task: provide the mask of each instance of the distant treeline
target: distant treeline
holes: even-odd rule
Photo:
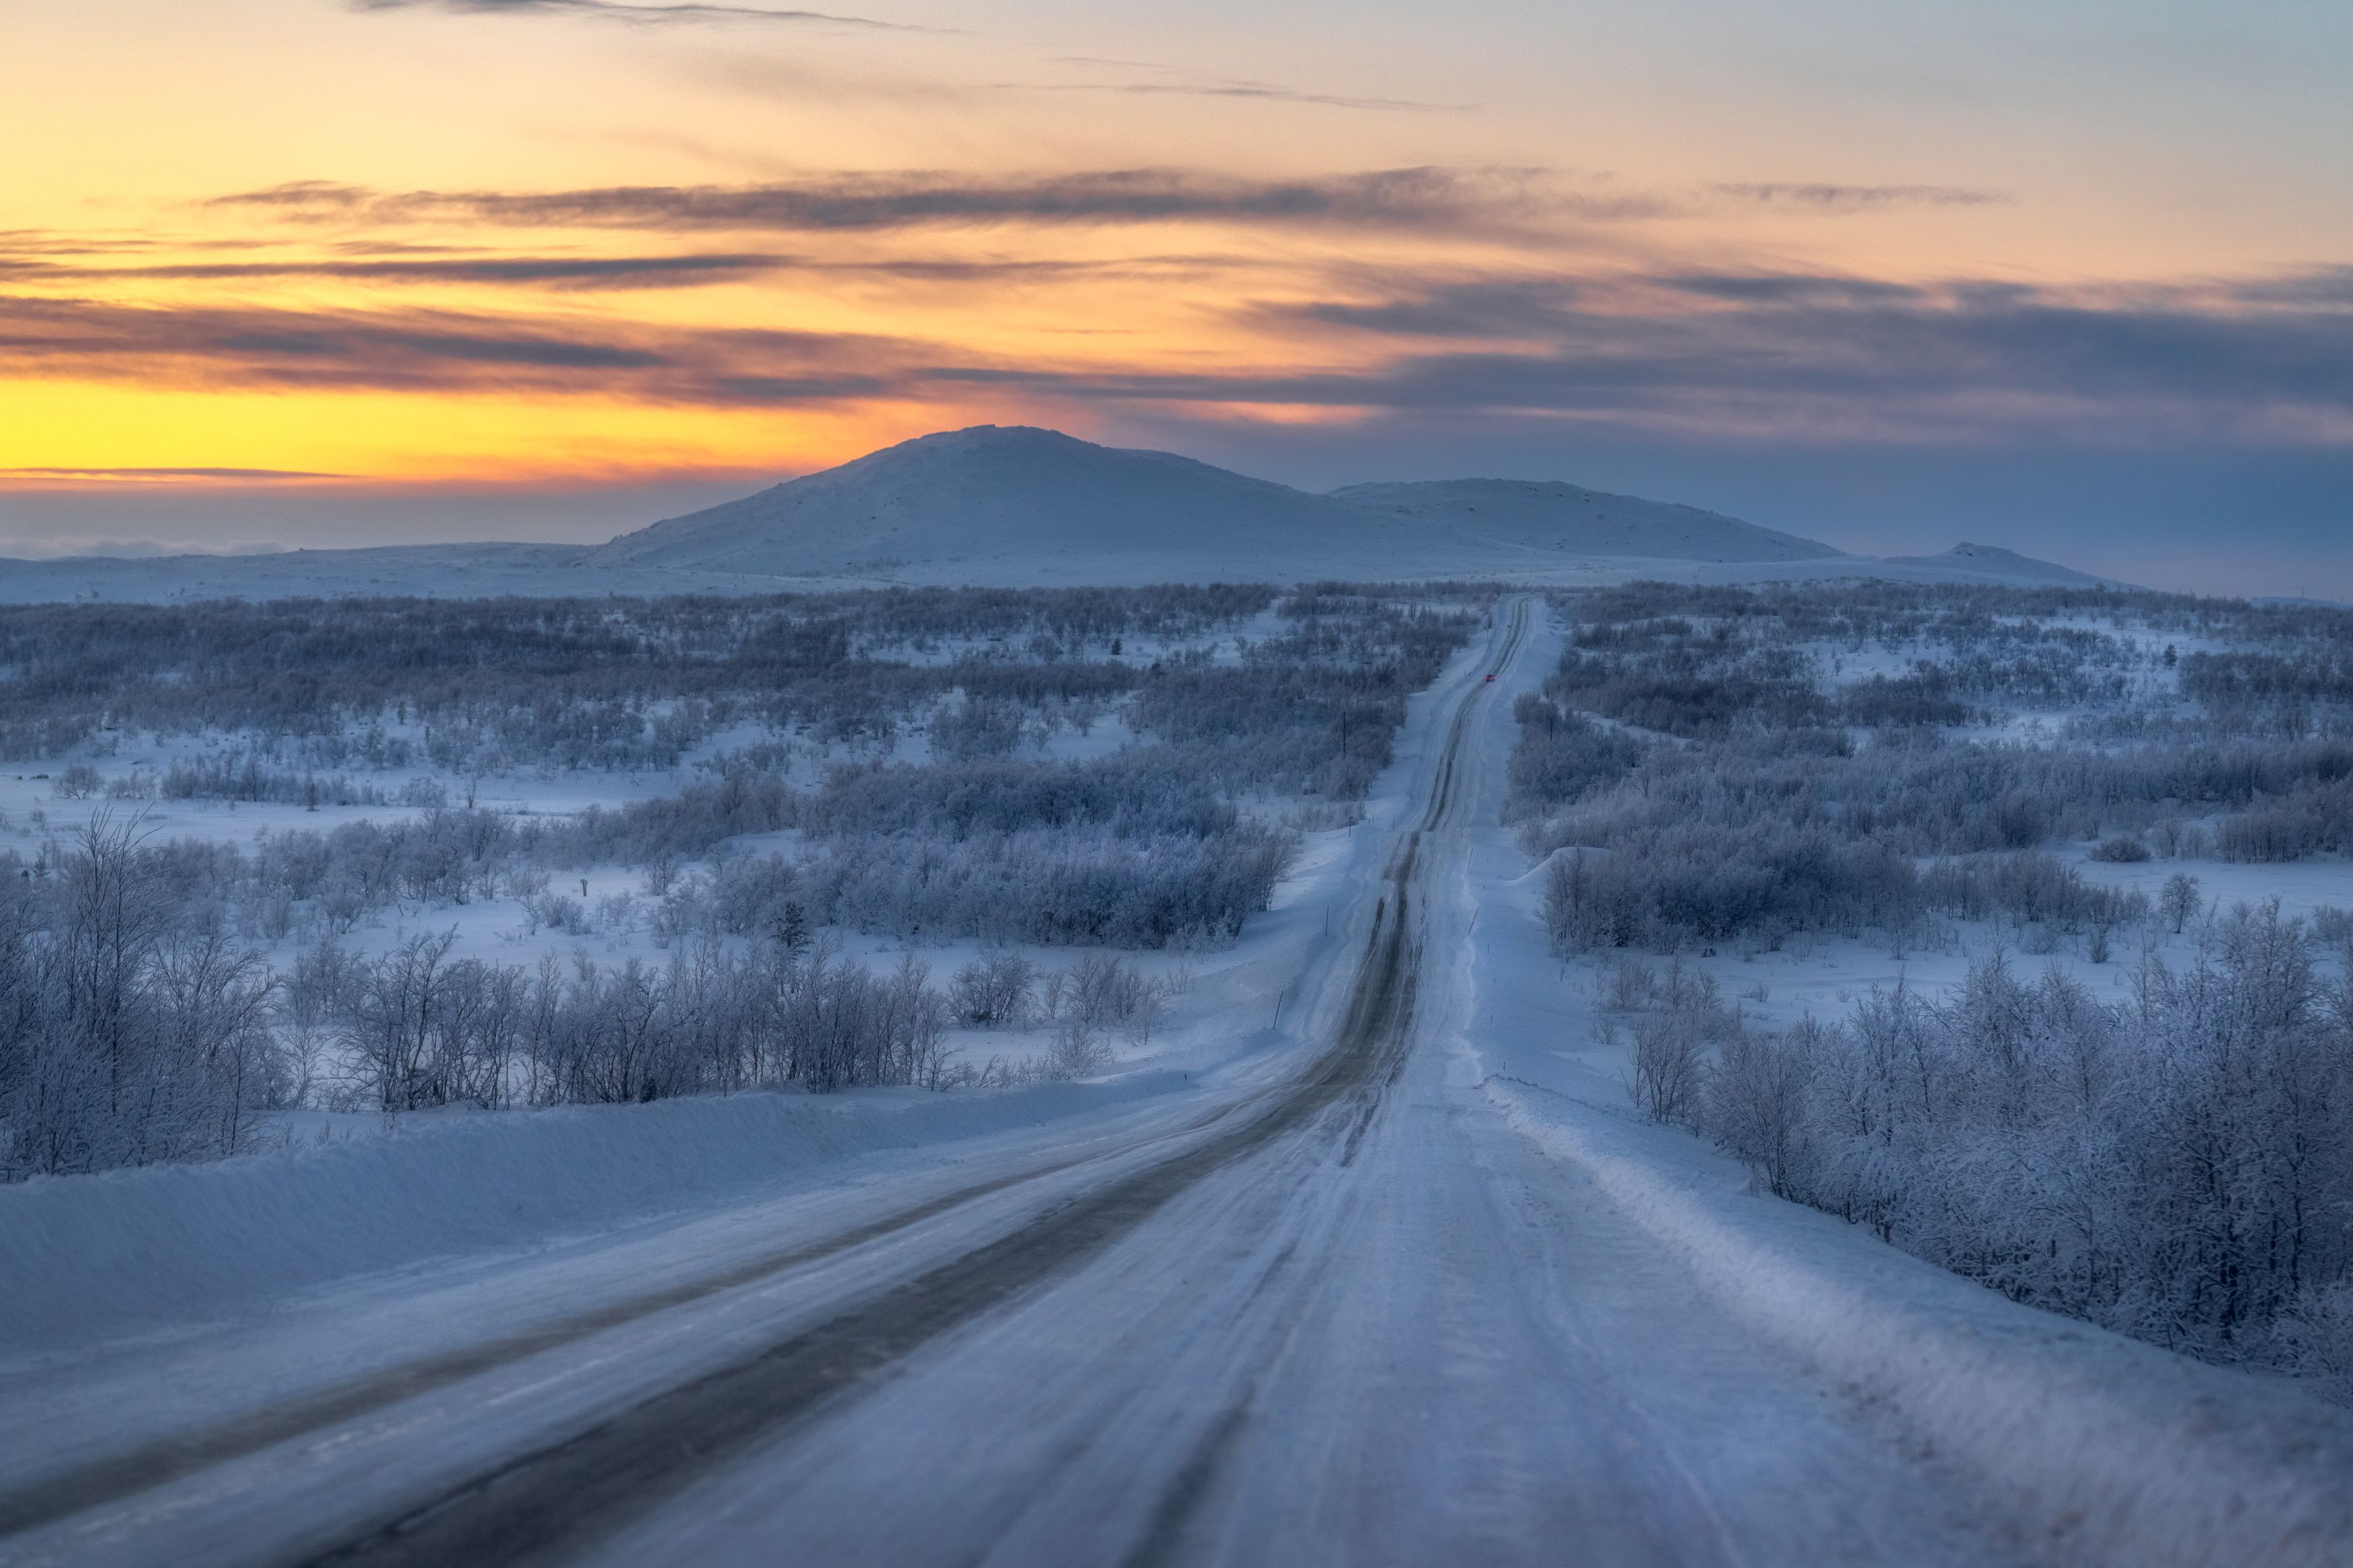
[[[1148,742],[1090,762],[1061,762],[970,749],[928,764],[839,764],[812,786],[796,786],[751,754],[676,794],[561,817],[452,806],[429,779],[371,799],[416,808],[411,815],[268,835],[250,847],[189,841],[154,846],[174,908],[253,941],[343,932],[392,904],[431,907],[543,894],[549,873],[607,865],[666,867],[703,858],[729,838],[791,830],[802,837],[794,850],[716,865],[666,890],[654,917],[660,936],[756,934],[791,906],[804,921],[942,938],[977,936],[1038,942],[1144,946],[1231,941],[1248,914],[1264,907],[1293,848],[1291,835],[1241,810],[1243,798],[1309,792],[1340,803],[1357,800],[1387,760],[1407,701],[1477,625],[1475,614],[1355,602],[1289,619],[1286,634],[1250,644],[1229,663],[1188,654],[1141,670],[1130,722]],[[350,796],[349,782],[270,770],[248,755],[175,766],[156,787],[170,797],[208,783],[228,798],[308,804]],[[588,911],[542,898],[549,924],[587,930]],[[46,849],[9,864],[36,880],[48,874]]]
[[[63,605],[0,607],[0,757],[47,758],[126,731],[172,735],[210,730],[304,742],[302,762],[316,769],[431,762],[452,772],[541,763],[563,767],[668,766],[718,727],[744,719],[850,738],[887,727],[950,689],[1018,701],[1099,700],[1131,689],[1138,665],[1093,658],[1124,637],[1179,640],[1240,625],[1271,605],[1276,591],[1256,584],[1043,590],[919,589],[725,599],[299,600],[182,605]],[[385,732],[385,726],[420,730],[422,740]]]
[[[2353,614],[2263,609],[2106,592],[1863,586],[1756,589],[1638,584],[1567,600],[1575,627],[1557,672],[1519,705],[1509,810],[1537,853],[1558,848],[1551,908],[1556,935],[1567,944],[1657,946],[1875,929],[1916,941],[1925,917],[1995,909],[2026,924],[2095,940],[2144,911],[2057,862],[2010,863],[2013,853],[2105,838],[2105,858],[2203,855],[2269,862],[2353,849],[2353,688],[2342,679]],[[2244,661],[2226,649],[2181,652],[2162,636],[2267,637],[2260,712],[2256,682],[2213,677]],[[1902,669],[1843,679],[1835,666],[1868,653],[1903,657]],[[2042,733],[2010,738],[2010,717],[2050,713]],[[2106,629],[2030,618],[2099,616]]]

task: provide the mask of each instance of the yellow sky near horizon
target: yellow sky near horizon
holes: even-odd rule
[[[1659,440],[1992,443],[2067,430],[2097,444],[2216,430],[2303,446],[2353,443],[2338,340],[2352,215],[2337,95],[2353,29],[2324,7],[1915,5],[1802,0],[1773,14],[1704,0],[1664,5],[1206,5],[1142,17],[1060,4],[875,5],[870,26],[588,0],[352,5],[323,0],[123,1],[0,9],[0,137],[17,152],[0,198],[0,484],[46,489],[153,481],[164,469],[277,470],[383,484],[553,484],[793,472],[944,425],[1025,420],[1113,437],[1141,421],[1367,428],[1472,416]]]

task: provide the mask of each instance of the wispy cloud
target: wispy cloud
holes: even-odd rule
[[[2335,266],[2234,285],[2231,291],[2235,298],[2253,304],[2303,307],[2353,307],[2353,266]]]
[[[1548,277],[1439,281],[1403,295],[1366,301],[1325,300],[1273,309],[1273,313],[1387,335],[1440,338],[1520,339],[1556,331],[1568,320],[1582,289],[1576,280]]]
[[[1762,305],[1837,304],[1854,305],[1899,303],[1923,300],[1926,292],[1919,286],[1844,276],[1783,274],[1693,273],[1666,275],[1655,280],[1659,285],[1676,291],[1728,301]]]
[[[349,9],[363,12],[427,9],[457,14],[584,17],[638,26],[746,23],[835,26],[868,29],[934,32],[938,29],[845,15],[795,9],[777,9],[723,4],[632,4],[618,0],[349,0]]]
[[[496,288],[558,293],[600,290],[690,289],[792,275],[804,278],[865,278],[941,287],[1131,279],[1185,279],[1252,265],[1245,257],[1208,252],[1145,253],[1097,258],[989,256],[957,258],[934,254],[835,257],[765,251],[722,251],[603,257],[500,252],[482,245],[442,246],[372,237],[328,244],[323,254],[299,254],[229,261],[153,261],[118,258],[105,247],[37,231],[0,234],[0,282],[26,288],[97,289],[125,283],[231,284],[278,279],[309,279],[422,287]]]
[[[237,483],[272,483],[343,479],[351,476],[329,472],[269,468],[186,467],[135,468],[21,467],[0,468],[0,483],[29,481],[37,482],[176,483],[191,481],[217,481]]]
[[[302,215],[334,213],[359,214],[381,200],[381,194],[371,188],[342,182],[311,179],[285,182],[270,186],[212,198],[203,205],[217,207],[272,208]]]
[[[1455,338],[1475,345],[1391,353],[1346,369],[1065,374],[977,368],[974,379],[1102,402],[1295,406],[1480,416],[1555,416],[1628,428],[1664,428],[1730,437],[1764,433],[1947,446],[1986,440],[2167,440],[2180,433],[2353,444],[2353,312],[2332,309],[2250,310],[2206,302],[2092,301],[1965,280],[1916,289],[1852,279],[1791,279],[1788,289],[1714,290],[1705,308],[1675,308],[1671,297],[1691,292],[1692,277],[1607,275],[1578,281],[1440,282],[1379,300],[1313,301],[1273,308],[1303,326],[1344,329],[1371,339]]]
[[[566,289],[648,289],[696,287],[772,273],[795,264],[794,258],[739,253],[596,258],[498,256],[375,259],[292,259],[105,266],[70,265],[0,254],[0,277],[24,282],[92,282],[113,279],[218,281],[281,278],[310,278],[390,283],[530,286]]]
[[[1051,83],[1008,82],[991,84],[999,89],[1097,93],[1139,97],[1162,96],[1258,100],[1351,110],[1407,112],[1463,113],[1476,111],[1478,105],[1373,96],[1354,96],[1305,90],[1250,80],[1211,80],[1208,81],[1116,81]]]
[[[759,184],[615,186],[549,191],[389,191],[333,181],[302,180],[211,198],[210,207],[270,212],[290,222],[354,224],[454,223],[501,226],[815,233],[1011,225],[1062,226],[1181,223],[1448,233],[1541,233],[1564,222],[1607,224],[1696,218],[1733,205],[1828,217],[1907,205],[1970,206],[2011,201],[2006,194],[1932,185],[1733,184],[1640,190],[1555,169],[1428,165],[1265,180],[1176,166],[997,175],[932,170],[827,173]],[[1044,90],[1212,93],[1392,109],[1462,107],[1311,94],[1255,83],[1141,83],[1028,84]]]
[[[869,334],[678,328],[431,310],[329,311],[249,306],[135,306],[94,300],[0,296],[0,353],[16,371],[94,379],[132,379],[153,385],[461,394],[482,392],[631,398],[653,404],[746,405],[862,398],[886,391],[905,365],[940,354],[940,348]]]
[[[2016,198],[2007,193],[1928,184],[1853,185],[1810,183],[1724,183],[1710,187],[1718,195],[1743,203],[1821,214],[1841,214],[1905,206],[1969,206],[2013,203]]]
[[[298,182],[213,198],[213,207],[266,209],[290,218],[314,221],[458,222],[510,226],[838,232],[949,225],[1092,226],[1166,222],[1240,222],[1260,225],[1411,229],[1502,222],[1575,202],[1546,188],[1541,175],[1530,171],[1467,171],[1419,167],[1271,181],[1162,167],[997,177],[928,171],[837,174],[762,184],[618,186],[549,192],[383,192],[332,182]],[[1594,204],[1596,215],[1622,210],[1615,198]]]
[[[876,400],[963,409],[995,392],[1071,403],[1569,418],[1617,427],[1954,446],[1979,440],[2158,439],[2182,429],[2353,443],[2353,312],[2335,306],[2247,308],[2210,286],[2169,299],[2119,293],[2106,300],[1963,279],[1906,287],[1852,279],[1597,271],[1589,276],[1394,279],[1384,288],[1235,308],[1236,338],[1207,370],[1188,357],[1117,364],[905,337],[587,321],[530,313],[136,307],[96,300],[0,297],[0,353],[22,372],[178,384],[578,395],[716,406],[843,405]]]

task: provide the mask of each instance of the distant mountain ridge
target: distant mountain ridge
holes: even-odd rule
[[[1282,553],[1354,554],[1360,549],[1356,515],[1323,498],[1168,453],[1107,447],[1034,426],[979,426],[922,437],[744,498],[620,536],[587,557],[591,563],[744,571],[788,575],[891,571],[912,564],[1026,561],[1043,566],[1075,557],[1227,557],[1239,575],[1271,544]]]
[[[1587,556],[1709,562],[1769,562],[1837,558],[1834,549],[1711,512],[1551,482],[1474,480],[1359,485],[1321,496],[1168,453],[1103,447],[1045,428],[983,426],[923,437],[747,497],[623,535],[585,557],[583,563],[798,575],[1025,569],[1041,581],[1124,575],[1297,577],[1455,575],[1540,570]]]
[[[1438,481],[1356,484],[1329,492],[1334,499],[1379,512],[1448,526],[1465,538],[1541,552],[1728,562],[1794,561],[1838,557],[1844,553],[1831,547],[1702,509],[1586,489],[1561,481],[1462,479]]]
[[[2010,580],[2021,580],[2073,586],[2096,586],[2112,581],[2050,562],[2030,557],[2004,548],[1963,542],[1938,555],[1886,557],[1890,564],[1929,567],[1989,574]]]
[[[353,595],[455,596],[758,594],[883,584],[1009,587],[1235,582],[1491,580],[1588,587],[1647,577],[1725,584],[1873,578],[1932,583],[2103,584],[2105,580],[1995,547],[1964,543],[1941,555],[1873,559],[1704,510],[1546,481],[1487,479],[1352,485],[1319,495],[1165,452],[1108,447],[1035,426],[982,426],[922,437],[726,503],[655,523],[595,546],[501,543],[410,545],[234,556],[80,557],[0,562],[0,603],[147,602]]]

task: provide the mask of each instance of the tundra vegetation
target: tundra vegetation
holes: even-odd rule
[[[901,590],[746,600],[355,601],[0,609],[0,752],[41,771],[76,824],[0,820],[0,1179],[216,1156],[256,1146],[278,1112],[629,1101],[763,1087],[987,1084],[1100,1070],[1117,1041],[1146,1038],[1162,1016],[1166,988],[1113,951],[1224,945],[1269,899],[1304,827],[1346,822],[1387,759],[1407,700],[1480,624],[1490,593],[1331,585],[1286,593],[1255,585],[1038,591]],[[586,794],[653,771],[677,781],[666,793],[557,814],[481,805],[485,782],[557,779]],[[519,965],[460,942],[453,917],[485,907],[581,945]],[[206,800],[280,811],[258,837],[165,836],[143,814]],[[955,1027],[1052,1030],[1045,1051],[976,1064],[951,1047]],[[963,938],[984,955],[936,978],[923,947]],[[588,897],[588,873],[642,871],[638,890]],[[878,967],[849,956],[851,937],[893,940],[897,959]],[[368,809],[322,830],[296,825],[324,806]]]
[[[1757,590],[1639,584],[1565,599],[1570,645],[1542,692],[1521,700],[1510,809],[1532,853],[1548,857],[1546,912],[1556,948],[1592,965],[1604,1027],[1630,1034],[1630,1089],[1647,1115],[1695,1129],[1748,1163],[1772,1193],[1838,1214],[1906,1249],[2025,1300],[2219,1362],[2308,1375],[2337,1397],[2353,1397],[2353,917],[2327,905],[2291,918],[2277,901],[2211,900],[2200,888],[2234,865],[2343,859],[2353,847],[2353,612],[2099,591],[1851,585]],[[1841,1015],[1768,1030],[1724,996],[1712,960],[1838,940],[1972,954],[1957,986],[1876,988]],[[2088,879],[2083,864],[2171,866],[2154,898]]]

